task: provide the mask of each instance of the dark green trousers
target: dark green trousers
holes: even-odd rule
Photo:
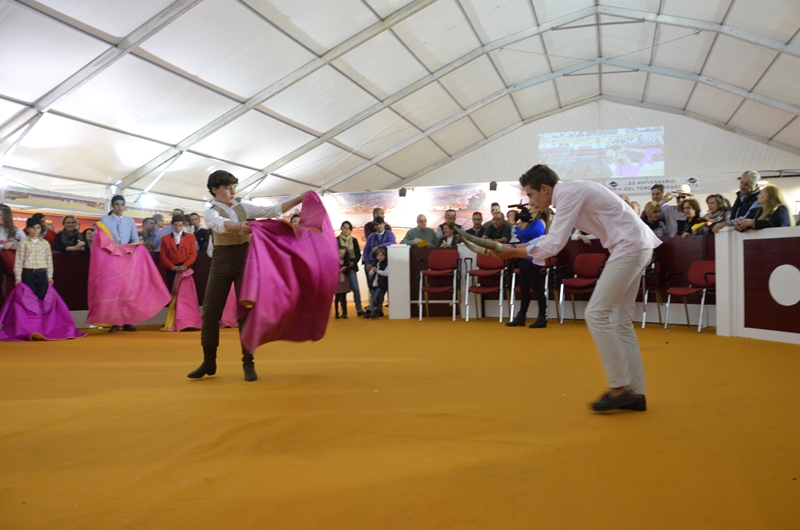
[[[201,336],[201,343],[204,348],[217,348],[219,344],[220,322],[229,294],[232,285],[234,285],[237,300],[239,299],[240,287],[249,243],[239,245],[214,247],[211,266],[203,304]],[[240,317],[238,321],[240,334],[246,319]],[[242,353],[252,353],[246,351],[242,348]]]

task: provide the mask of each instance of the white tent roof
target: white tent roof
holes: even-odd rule
[[[403,187],[462,156],[534,121],[599,100],[681,114],[800,156],[800,3],[786,0],[301,0],[0,0],[0,133],[3,170],[11,184],[105,196],[115,182],[132,199],[145,189],[163,198],[196,201],[208,196],[204,183],[210,168],[228,169],[239,178],[245,194],[255,197],[298,193],[310,188],[334,192]]]

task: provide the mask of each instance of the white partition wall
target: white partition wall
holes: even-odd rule
[[[715,242],[717,281],[717,334],[727,336],[736,336],[800,344],[800,228],[796,227],[766,229],[741,233],[731,230],[718,233]]]

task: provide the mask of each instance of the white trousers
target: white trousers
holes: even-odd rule
[[[636,298],[640,284],[642,271],[650,262],[653,252],[651,248],[628,254],[606,264],[586,309],[585,319],[599,352],[607,376],[609,388],[628,387],[633,393],[644,394],[646,390],[642,359],[637,336],[632,322]]]

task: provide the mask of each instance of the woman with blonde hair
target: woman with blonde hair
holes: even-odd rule
[[[781,190],[778,186],[769,184],[763,187],[759,193],[758,200],[760,207],[750,211],[745,219],[741,219],[736,222],[736,229],[740,231],[744,231],[748,229],[760,229],[774,227],[782,227],[795,226],[794,218],[790,215],[788,206]]]

